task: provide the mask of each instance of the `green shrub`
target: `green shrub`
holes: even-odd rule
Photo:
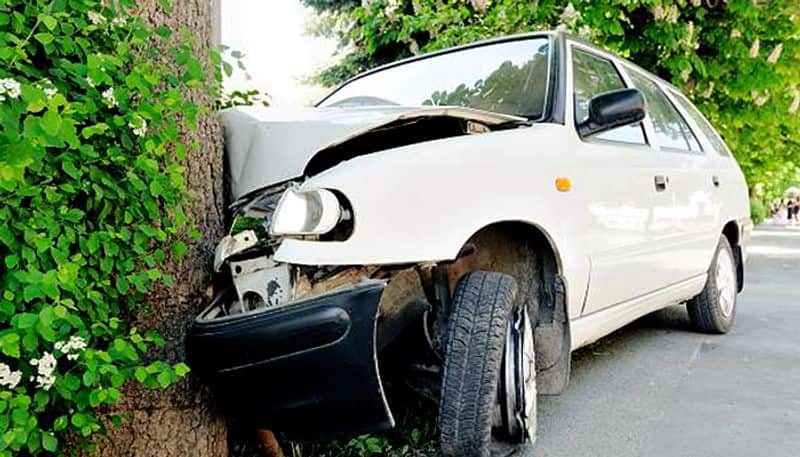
[[[181,207],[186,197],[180,163],[187,150],[178,137],[182,129],[192,128],[203,109],[184,95],[189,91],[217,91],[217,78],[209,78],[189,39],[175,39],[166,27],[155,28],[128,13],[136,6],[133,0],[106,2],[98,0],[0,0],[0,200],[0,285],[0,455],[63,453],[66,439],[85,444],[94,433],[105,431],[97,410],[120,399],[120,386],[132,380],[150,387],[166,387],[188,371],[184,364],[146,363],[144,355],[152,345],[164,344],[156,334],[144,334],[125,325],[125,317],[137,311],[154,285],[172,283],[157,266],[180,258],[186,249],[182,240],[191,234]]]
[[[758,199],[752,198],[750,200],[750,208],[751,218],[755,226],[761,223],[769,216],[767,207]]]

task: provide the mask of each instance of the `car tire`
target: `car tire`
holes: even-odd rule
[[[505,397],[508,386],[505,373],[509,372],[508,346],[523,347],[521,343],[510,344],[508,338],[512,334],[514,323],[519,327],[520,319],[525,319],[525,329],[531,335],[526,347],[533,354],[533,339],[527,312],[521,304],[515,307],[517,287],[514,277],[496,272],[476,271],[467,274],[459,280],[454,296],[445,339],[445,349],[439,417],[441,456],[484,457],[514,448],[516,444],[527,441],[523,438],[508,444],[508,436],[503,433],[508,422],[499,419],[515,416],[503,415],[503,407],[507,412],[509,403],[517,404],[514,397]],[[525,359],[530,370],[525,372],[533,387],[532,413],[525,431],[535,430],[535,359]],[[512,383],[511,390],[518,391]]]
[[[721,236],[718,246],[709,269],[706,283],[702,292],[687,303],[688,314],[693,325],[697,330],[705,333],[720,334],[727,333],[732,326],[736,311],[736,296],[738,291],[736,258],[730,244],[725,236]]]

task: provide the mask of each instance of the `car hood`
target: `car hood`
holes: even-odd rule
[[[526,118],[459,107],[410,107],[392,106],[345,108],[314,108],[290,110],[250,106],[227,109],[220,113],[220,119],[224,129],[227,162],[231,195],[234,201],[251,192],[282,182],[303,176],[309,161],[316,156],[332,149],[346,149],[351,142],[353,147],[358,145],[354,140],[379,130],[383,132],[422,120],[439,119],[452,119],[477,123],[489,130],[493,126],[524,122]],[[397,144],[383,142],[382,146],[390,147],[415,142],[398,138]],[[435,139],[436,135],[429,133],[423,140]],[[446,134],[440,137],[453,136],[452,132]],[[351,153],[348,157],[359,155]]]

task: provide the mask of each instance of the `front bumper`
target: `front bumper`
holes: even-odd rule
[[[187,358],[192,369],[208,382],[228,413],[255,427],[277,430],[299,439],[335,434],[358,434],[390,429],[394,422],[386,400],[378,369],[376,342],[376,313],[386,283],[378,281],[367,281],[326,294],[311,298],[272,310],[239,314],[210,320],[203,317],[221,301],[232,299],[233,291],[218,295],[207,309],[195,321],[187,337]]]

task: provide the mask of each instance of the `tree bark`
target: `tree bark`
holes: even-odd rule
[[[137,318],[136,326],[141,330],[152,329],[159,331],[166,341],[166,346],[152,355],[171,363],[184,361],[184,338],[193,318],[207,301],[210,289],[209,259],[223,231],[223,152],[221,128],[211,114],[200,119],[196,131],[182,133],[182,143],[188,146],[196,142],[197,148],[187,148],[185,182],[192,199],[185,211],[203,237],[191,246],[181,262],[167,262],[161,268],[175,280],[175,286],[153,292],[149,298],[150,310]],[[183,457],[187,456],[210,457],[226,456],[228,452],[225,421],[215,410],[208,393],[191,374],[166,391],[145,389],[132,383],[123,389],[123,400],[111,411],[129,416],[119,429],[110,428],[108,436],[98,439],[96,455],[112,457],[133,456]],[[167,25],[176,35],[184,28],[194,35],[199,49],[206,49],[213,44],[214,36],[212,2],[208,0],[172,0],[173,12],[167,15],[156,0],[139,0],[140,15],[155,25]],[[213,101],[209,96],[198,93],[189,93],[198,103],[210,108]]]

